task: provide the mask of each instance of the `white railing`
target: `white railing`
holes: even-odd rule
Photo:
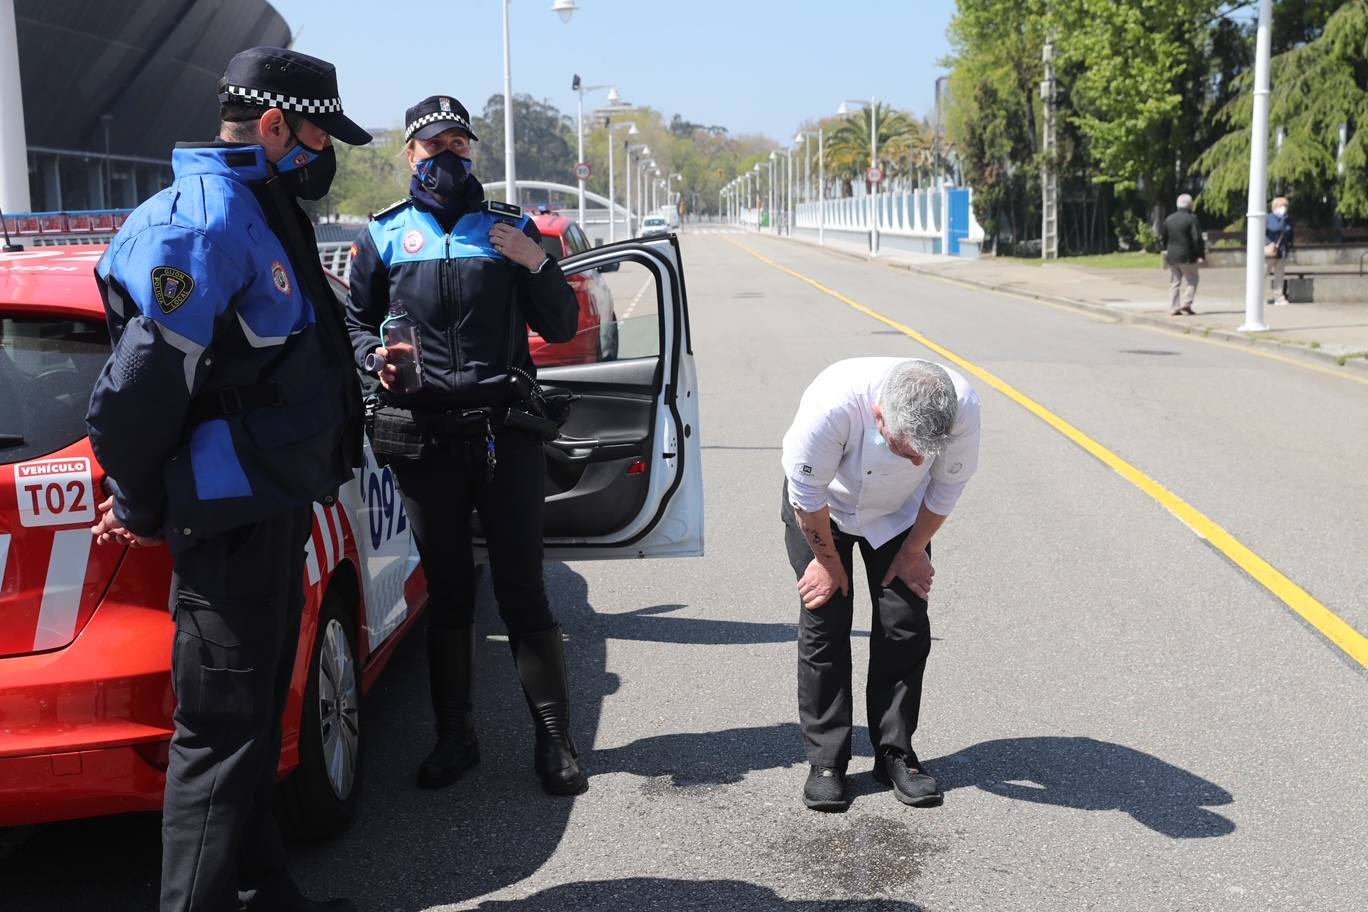
[[[949,188],[942,189],[902,191],[880,194],[877,208],[878,232],[884,235],[942,241],[944,251],[949,229],[946,218]],[[807,230],[827,229],[838,231],[869,232],[870,208],[868,195],[797,204],[795,208],[795,228]],[[985,232],[974,216],[971,197],[968,242],[982,242]]]

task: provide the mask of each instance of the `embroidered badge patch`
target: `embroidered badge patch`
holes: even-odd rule
[[[451,103],[449,98],[440,98],[439,101],[440,110],[443,112],[451,112]]]
[[[358,255],[359,251],[359,244],[353,243],[350,248],[350,257],[354,258]]]
[[[280,261],[274,261],[272,265],[272,277],[273,283],[276,289],[283,294],[289,295],[291,289],[291,285],[288,272],[284,266]]]
[[[404,249],[409,253],[417,253],[424,245],[424,239],[422,233],[415,229],[412,229],[404,235],[403,242]]]
[[[195,286],[194,279],[182,270],[168,266],[160,266],[153,269],[151,275],[153,293],[162,312],[166,314],[172,313],[187,301]]]
[[[309,163],[310,157],[308,153],[302,151],[294,157],[294,164],[301,167]]]

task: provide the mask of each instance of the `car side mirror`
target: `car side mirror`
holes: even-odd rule
[[[598,267],[598,272],[605,273],[615,272],[619,271],[621,265],[620,261],[614,261]]]

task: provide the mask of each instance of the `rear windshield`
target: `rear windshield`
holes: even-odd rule
[[[111,351],[105,324],[68,319],[17,317],[0,317],[0,464],[9,464],[55,452],[86,436],[85,417],[93,386]]]
[[[649,218],[645,220],[644,224],[650,226],[661,226],[667,224],[664,218]]]

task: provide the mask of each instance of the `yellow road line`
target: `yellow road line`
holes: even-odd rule
[[[1206,337],[1197,332],[1184,332],[1174,329],[1144,324],[1134,323],[1134,327],[1157,333],[1169,335],[1259,357],[1356,383],[1368,385],[1368,376],[1357,374],[1345,368],[1334,369],[1310,363],[1301,359],[1258,349],[1254,343],[1244,344],[1228,339]]]
[[[728,239],[731,243],[763,262],[841,301],[855,310],[900,332],[981,380],[1038,417],[1164,507],[1195,534],[1217,549],[1361,666],[1368,670],[1368,638],[1361,633],[1217,524],[1177,495],[1067,421],[991,373],[959,356],[913,329],[766,257],[744,244]]]

